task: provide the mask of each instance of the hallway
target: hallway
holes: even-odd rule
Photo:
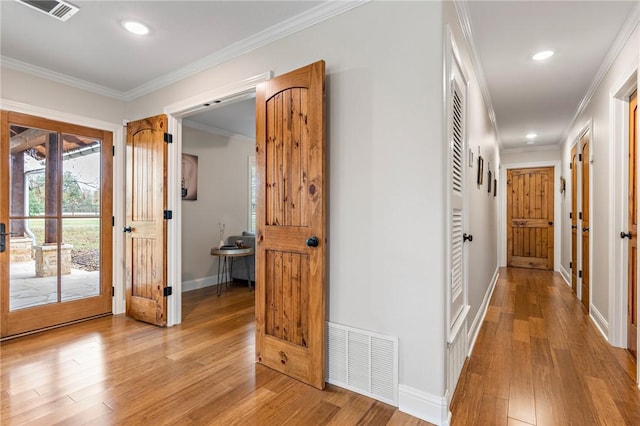
[[[630,355],[624,350],[610,346],[596,328],[575,296],[558,273],[526,269],[502,268],[472,355],[465,365],[451,407],[453,415],[452,425],[595,425],[600,424],[623,425],[640,425],[640,392],[635,385],[635,366]]]

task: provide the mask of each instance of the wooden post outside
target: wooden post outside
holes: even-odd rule
[[[10,198],[10,202],[11,216],[25,216],[24,196],[26,188],[25,187],[24,164],[24,151],[20,152],[12,153],[10,156],[10,171],[11,175],[10,182],[11,182],[10,189],[11,193]],[[14,234],[13,237],[23,237],[25,233],[25,220],[10,220],[10,232]]]
[[[59,171],[60,165],[59,156],[60,145],[58,142],[58,134],[51,132],[49,136],[46,147],[45,190],[45,216],[57,216],[58,212],[58,196],[60,192],[60,176]],[[45,220],[45,227],[44,244],[58,243],[58,231],[57,229],[58,221],[52,220]]]

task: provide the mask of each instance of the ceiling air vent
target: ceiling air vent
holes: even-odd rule
[[[66,21],[80,10],[79,8],[66,2],[60,0],[46,1],[24,0],[16,0],[32,8],[62,21]]]

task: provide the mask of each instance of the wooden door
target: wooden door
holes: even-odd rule
[[[577,294],[578,288],[578,241],[577,237],[578,233],[578,166],[578,160],[577,145],[571,149],[571,161],[570,165],[571,171],[571,286],[574,293]]]
[[[166,316],[167,305],[165,291],[167,284],[166,249],[166,226],[164,215],[166,208],[166,184],[167,148],[164,140],[167,127],[167,118],[165,114],[136,121],[127,124],[126,178],[126,218],[124,232],[126,232],[126,315],[138,320],[162,326],[166,324]]]
[[[637,240],[638,236],[637,229],[637,145],[638,138],[637,131],[637,92],[634,92],[630,98],[629,107],[629,186],[628,204],[629,206],[628,215],[628,232],[631,234],[628,242],[628,303],[627,326],[627,346],[629,351],[637,358]]]
[[[325,180],[325,140],[324,133],[325,65],[323,60],[260,84],[257,89],[256,100],[258,195],[256,255],[256,358],[258,362],[320,389],[324,388],[325,334],[325,255],[326,251],[325,218],[326,191]]]
[[[554,234],[553,230],[554,210],[554,167],[507,169],[507,266],[554,270]]]
[[[589,247],[590,231],[590,200],[589,196],[590,180],[590,145],[589,134],[587,133],[580,138],[580,156],[582,177],[581,178],[581,211],[582,215],[581,228],[581,273],[581,299],[584,307],[589,311],[590,297],[590,266],[589,257],[590,251]]]
[[[111,313],[112,303],[112,133],[105,131],[2,110],[0,153],[0,230],[5,247],[0,247],[0,301],[1,308],[0,337],[12,336],[87,318]]]

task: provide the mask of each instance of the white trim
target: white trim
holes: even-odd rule
[[[173,220],[169,221],[167,233],[167,266],[168,282],[172,283],[174,293],[168,299],[168,325],[175,325],[181,323],[182,319],[182,227],[182,207],[180,185],[181,165],[182,143],[182,118],[204,108],[203,104],[215,100],[222,100],[222,103],[247,97],[253,94],[257,85],[271,78],[273,72],[269,71],[262,74],[242,80],[232,84],[213,89],[195,96],[176,102],[164,107],[163,112],[168,115],[168,124],[169,132],[173,134],[174,143],[169,144],[167,173],[168,185],[168,208],[173,210]]]
[[[512,148],[506,148],[501,150],[501,154],[507,154],[528,152],[549,151],[557,150],[561,152],[561,147],[562,148],[560,144],[553,144],[549,145],[536,145],[524,147]]]
[[[190,64],[186,65],[128,91],[119,91],[35,66],[6,57],[1,57],[2,65],[7,67],[71,86],[124,101],[131,101],[220,64],[231,60],[273,42],[305,29],[367,3],[370,0],[360,0],[338,1],[333,0],[321,3],[313,8],[244,39],[228,46]]]
[[[454,0],[454,3],[461,29],[467,43],[471,59],[472,67],[476,73],[476,77],[484,102],[490,120],[497,139],[499,148],[502,148],[502,142],[496,120],[495,112],[492,103],[490,93],[484,72],[481,59],[474,41],[471,22],[467,8],[466,1]]]
[[[201,278],[185,281],[182,282],[182,288],[181,290],[183,293],[203,288],[218,285],[218,279],[217,275],[215,276],[209,276]]]
[[[604,339],[608,341],[608,324],[605,318],[593,304],[590,304],[590,317],[593,322],[598,330],[603,335]]]
[[[447,396],[436,396],[401,384],[399,387],[399,410],[418,418],[436,425],[445,426],[449,425],[451,414],[448,409]]]
[[[621,73],[621,77],[613,85],[609,93],[609,160],[609,233],[612,237],[609,242],[609,310],[610,315],[609,340],[612,345],[625,348],[627,344],[627,259],[628,253],[626,240],[615,238],[621,230],[627,230],[628,218],[628,151],[628,97],[637,87],[637,70],[638,58],[636,58],[630,67]]]
[[[471,356],[480,330],[485,317],[492,296],[499,277],[499,268],[497,267],[492,278],[483,300],[471,326],[468,333],[468,348],[467,357]]]
[[[571,287],[571,282],[570,284],[571,277],[570,273],[566,270],[562,264],[560,264],[559,267],[559,271],[558,271],[567,285],[567,286]]]
[[[566,140],[576,121],[585,110],[591,101],[591,99],[599,87],[605,77],[635,30],[640,23],[640,4],[633,9],[633,10],[623,25],[616,38],[608,50],[608,52],[597,72],[595,77],[586,93],[582,99],[570,123],[560,139],[562,141]]]
[[[558,272],[561,261],[561,230],[562,226],[561,217],[561,197],[559,192],[561,171],[561,161],[556,160],[552,161],[531,162],[523,163],[502,163],[500,166],[500,190],[501,196],[499,202],[499,224],[498,237],[499,259],[499,266],[506,266],[507,259],[506,246],[506,186],[506,177],[508,169],[528,168],[537,167],[554,167],[554,191],[553,189],[554,200],[554,270]]]
[[[227,137],[232,138],[246,142],[255,143],[255,139],[253,139],[248,136],[241,134],[231,132],[223,129],[198,122],[186,118],[182,119],[183,127],[187,127],[198,130],[208,133]]]
[[[112,267],[114,288],[114,296],[112,300],[112,314],[125,313],[125,280],[124,259],[124,237],[122,232],[118,232],[124,225],[124,207],[125,203],[124,196],[124,166],[125,140],[122,125],[114,123],[49,109],[4,99],[0,99],[0,109],[32,115],[54,120],[112,132],[113,136],[113,145],[116,151],[116,155],[113,162],[113,215],[115,219],[115,225],[113,229],[113,263]]]

